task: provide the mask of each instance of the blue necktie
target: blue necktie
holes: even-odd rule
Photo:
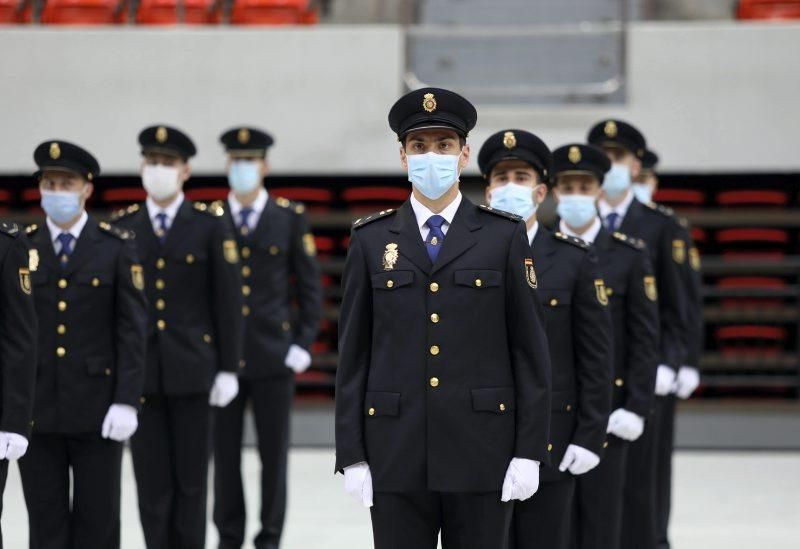
[[[166,239],[168,230],[167,223],[167,214],[162,212],[157,214],[156,215],[157,224],[156,235],[158,238],[160,243],[163,244]]]
[[[74,236],[69,233],[62,233],[56,237],[61,246],[59,252],[59,259],[62,267],[66,266],[73,251],[73,246]]]
[[[255,211],[251,208],[242,208],[240,212],[240,222],[238,227],[239,231],[242,236],[246,237],[250,234],[249,218]]]
[[[435,263],[442,245],[445,236],[442,230],[442,226],[445,221],[443,217],[439,215],[433,215],[427,220],[426,224],[430,230],[427,238],[425,244],[428,254],[432,262]]]
[[[613,212],[606,215],[606,221],[607,229],[611,232],[616,231],[617,227],[617,222],[620,214]]]

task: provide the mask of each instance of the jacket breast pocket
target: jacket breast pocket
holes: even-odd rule
[[[479,388],[471,390],[473,412],[489,412],[499,414],[503,414],[516,410],[514,388],[510,387],[502,387],[498,388]]]
[[[502,273],[494,270],[467,269],[455,271],[454,276],[454,283],[459,286],[465,286],[481,290],[499,287],[502,282]]]
[[[412,284],[414,279],[414,271],[388,271],[371,275],[372,286],[374,290],[390,291],[394,291]]]
[[[364,414],[370,417],[391,416],[400,416],[400,401],[401,393],[368,391],[365,395],[365,403]]]

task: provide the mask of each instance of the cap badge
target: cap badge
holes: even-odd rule
[[[503,145],[508,149],[512,149],[517,146],[517,141],[515,135],[512,131],[505,131],[503,139]]]
[[[166,128],[162,126],[157,128],[155,133],[155,137],[158,142],[162,144],[166,142],[168,138],[168,132]]]
[[[241,128],[238,132],[237,138],[239,143],[245,145],[243,144],[247,144],[250,140],[250,131],[246,128]]]
[[[613,121],[607,121],[604,127],[604,132],[607,137],[612,138],[616,137],[618,133],[618,129],[616,123]]]
[[[399,258],[398,244],[394,243],[390,243],[386,245],[386,247],[383,256],[383,267],[385,271],[393,270],[395,265]]]
[[[423,98],[422,106],[426,112],[430,113],[434,112],[437,108],[437,102],[433,93],[426,93]]]
[[[61,156],[61,150],[59,145],[57,142],[53,142],[50,146],[49,150],[49,154],[51,159],[56,160]]]
[[[577,164],[582,161],[582,156],[579,147],[575,146],[571,146],[569,150],[568,154],[568,158],[573,164]]]

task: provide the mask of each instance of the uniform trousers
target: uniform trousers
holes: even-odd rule
[[[550,482],[542,482],[536,494],[526,501],[516,502],[512,521],[510,549],[568,549],[571,541],[572,519],[576,481],[575,477],[567,477],[561,480]]]

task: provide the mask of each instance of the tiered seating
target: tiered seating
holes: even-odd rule
[[[674,208],[699,207],[703,206],[706,200],[705,193],[698,190],[675,188],[659,188],[654,196],[654,201],[660,204],[664,204]]]
[[[722,354],[738,356],[747,355],[774,355],[784,350],[787,337],[787,330],[783,327],[752,325],[736,325],[715,328],[715,337]]]
[[[747,20],[783,20],[800,19],[800,1],[796,0],[740,0],[737,11],[737,15],[738,19]]]
[[[26,23],[30,22],[32,10],[32,2],[27,0],[0,0],[0,25]]]
[[[741,190],[732,190],[719,192],[716,196],[716,201],[720,206],[727,207],[781,207],[786,206],[789,202],[789,197],[787,193],[778,190],[750,189],[745,189]]]
[[[187,198],[193,201],[210,202],[227,200],[229,192],[227,187],[216,186],[214,187],[208,187],[186,188],[185,193]]]
[[[135,17],[137,24],[152,25],[199,24],[216,24],[222,22],[222,2],[217,0],[141,0]]]
[[[356,187],[344,189],[341,193],[341,197],[349,210],[355,212],[372,211],[398,207],[403,202],[409,197],[409,189],[405,187],[379,186],[367,186],[365,187]]]
[[[100,193],[100,200],[102,204],[112,210],[118,208],[127,206],[131,204],[144,201],[146,197],[146,193],[140,185],[136,187],[121,187],[106,189]]]
[[[237,25],[295,25],[316,24],[318,20],[318,14],[315,9],[311,8],[309,0],[233,0],[230,22]]]
[[[722,249],[722,256],[727,259],[744,259],[748,258],[769,259],[781,259],[786,255],[787,247],[790,243],[790,236],[786,230],[774,228],[736,228],[720,230],[716,234],[716,240]]]
[[[781,305],[786,301],[779,295],[787,289],[788,285],[786,281],[777,277],[755,276],[733,276],[720,278],[715,285],[721,291],[722,297],[720,303],[723,308],[731,309],[748,307],[753,308],[773,308]]]
[[[332,190],[315,187],[277,187],[269,189],[270,195],[285,198],[293,201],[302,202],[309,210],[318,212],[330,210],[332,204],[335,198],[335,194]]]
[[[63,25],[107,25],[119,22],[122,10],[120,0],[46,0],[40,18],[42,24]]]

